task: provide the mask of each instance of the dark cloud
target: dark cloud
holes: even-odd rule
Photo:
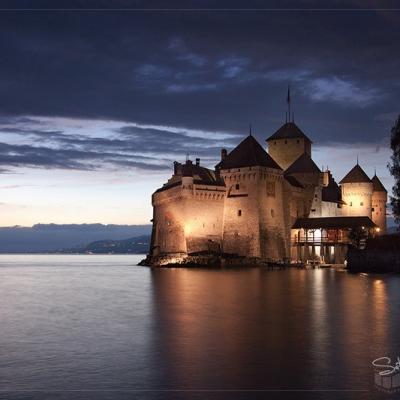
[[[1,165],[37,165],[45,167],[82,168],[98,168],[101,163],[151,169],[163,168],[173,158],[194,151],[201,156],[215,157],[221,142],[213,142],[213,135],[201,138],[175,132],[125,127],[107,137],[79,136],[60,129],[44,131],[33,116],[105,119],[152,125],[244,134],[248,123],[252,122],[261,140],[274,132],[284,120],[286,86],[291,83],[295,119],[317,144],[335,141],[348,143],[377,142],[389,134],[390,117],[399,111],[400,86],[396,85],[400,63],[398,48],[400,41],[400,12],[357,10],[366,7],[390,8],[392,4],[337,1],[323,7],[352,8],[352,11],[133,11],[0,11],[0,105],[4,117],[17,116],[25,118],[26,136],[40,138],[42,147],[15,145],[13,150],[4,143],[1,148]],[[275,7],[319,8],[322,2],[253,2],[245,6],[257,8]],[[165,3],[111,2],[114,8],[138,7],[149,8],[165,7]],[[55,7],[53,2],[26,2],[10,2],[8,7]],[[215,7],[214,3],[202,2],[169,3],[168,7]],[[88,2],[58,2],[56,7],[81,8]],[[243,2],[222,2],[218,8],[243,7]],[[110,2],[96,2],[97,7],[110,8]],[[17,134],[12,127],[8,126],[8,134]],[[228,148],[234,142],[227,140]]]
[[[173,132],[161,129],[143,128],[126,124],[124,126],[107,131],[109,137],[100,137],[48,129],[44,124],[34,120],[25,118],[12,120],[6,119],[0,122],[0,132],[7,135],[12,143],[0,143],[0,165],[7,167],[23,167],[54,168],[87,170],[114,169],[122,166],[138,169],[156,171],[169,170],[173,160],[182,159],[188,154],[205,157],[203,159],[215,164],[221,145],[232,147],[237,143],[237,138],[233,136],[222,140],[209,137],[190,137],[187,133]],[[33,124],[36,129],[30,129],[26,127],[15,127],[11,128],[2,126],[3,121],[17,124],[22,121],[23,125]],[[17,143],[22,140],[23,144]]]

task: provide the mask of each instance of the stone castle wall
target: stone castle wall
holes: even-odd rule
[[[152,246],[154,255],[180,253],[193,253],[211,251],[219,251],[222,235],[222,221],[225,190],[219,187],[198,186],[185,180],[185,185],[175,187],[153,194],[153,201],[154,213]]]
[[[248,257],[258,257],[264,259],[281,259],[287,256],[288,252],[286,239],[288,234],[284,216],[284,210],[282,206],[284,202],[283,193],[283,174],[279,171],[261,167],[251,167],[220,172],[227,186],[227,195],[225,200],[223,230],[223,252]]]
[[[380,229],[379,234],[386,234],[386,214],[387,192],[373,192],[372,197],[372,220]]]

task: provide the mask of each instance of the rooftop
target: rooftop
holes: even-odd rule
[[[266,139],[266,141],[281,139],[302,138],[307,140],[307,141],[311,142],[311,141],[301,130],[294,122],[287,122],[279,128],[273,135]]]
[[[318,229],[322,228],[329,229],[354,228],[360,227],[371,228],[375,228],[376,226],[369,217],[365,216],[349,216],[345,217],[331,217],[309,218],[298,218],[292,228],[297,229],[303,228],[304,229]]]
[[[221,169],[225,169],[245,167],[256,166],[261,166],[281,170],[279,166],[269,155],[252,135],[249,135],[235,148],[228,154],[224,160],[217,164],[216,168]]]
[[[304,186],[294,177],[289,175],[285,175],[284,177],[287,182],[292,186],[300,188],[304,188]]]
[[[340,184],[347,183],[367,183],[371,182],[370,178],[368,176],[358,163],[351,169],[351,170],[340,182]]]
[[[304,173],[321,173],[320,169],[318,167],[308,154],[304,153],[299,157],[285,170],[285,174]]]
[[[340,203],[342,202],[341,193],[340,187],[338,185],[335,181],[330,172],[331,171],[327,171],[328,175],[329,182],[328,185],[323,187],[322,190],[322,201]]]
[[[371,180],[373,184],[373,191],[378,192],[387,192],[387,191],[380,180],[375,174],[373,178]]]
[[[182,176],[186,176],[193,177],[193,183],[196,184],[212,186],[225,186],[223,179],[213,170],[204,167],[199,165],[193,164],[191,160],[187,160],[184,164],[176,162],[175,163],[176,174],[165,184],[159,189],[155,192],[158,192],[177,186],[181,185],[182,180]]]

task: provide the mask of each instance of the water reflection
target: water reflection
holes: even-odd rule
[[[357,275],[350,275],[330,270],[303,271],[293,270],[272,272],[259,269],[226,271],[190,270],[155,270],[151,271],[154,300],[154,317],[158,327],[154,332],[155,343],[165,343],[161,357],[164,364],[160,374],[161,385],[168,388],[237,389],[322,389],[369,390],[373,382],[370,364],[376,354],[386,354],[394,345],[389,336],[387,295],[385,282],[366,277],[367,281]]]
[[[400,306],[400,277],[391,275],[352,275],[332,270],[303,270],[268,271],[260,269],[228,270],[151,269],[133,266],[134,257],[49,256],[28,256],[22,257],[1,256],[0,261],[0,398],[15,399],[125,399],[252,399],[256,398],[375,399],[380,397],[373,387],[372,359],[385,356],[396,358],[400,353],[400,325],[398,317]],[[304,392],[253,392],[258,389],[306,390]],[[191,392],[163,392],[167,389],[189,389]],[[204,390],[232,390],[232,392],[204,392]],[[40,391],[50,389],[57,392],[51,393]],[[238,389],[253,391],[237,393]],[[27,392],[12,392],[16,388]]]

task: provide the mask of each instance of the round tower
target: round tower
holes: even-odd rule
[[[372,202],[372,220],[378,227],[378,234],[386,234],[386,212],[387,196],[387,192],[381,181],[379,179],[375,174],[371,181],[373,185]]]
[[[370,179],[357,162],[355,167],[340,181],[342,193],[342,199],[346,204],[343,210],[343,214],[347,216],[367,216],[372,219],[372,204],[373,184]]]

